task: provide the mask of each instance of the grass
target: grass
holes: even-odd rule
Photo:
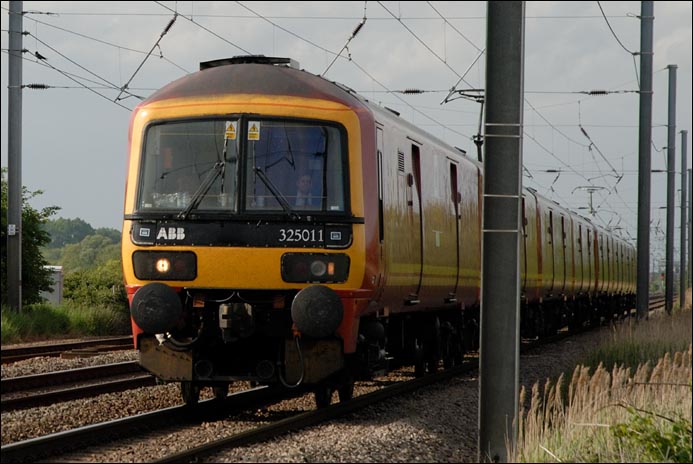
[[[608,368],[621,364],[627,367],[635,368],[640,364],[648,362],[655,364],[665,353],[672,353],[686,350],[691,341],[691,329],[692,319],[690,310],[684,311],[675,310],[673,316],[669,317],[662,313],[656,313],[647,321],[638,321],[634,319],[629,319],[618,325],[613,327],[609,338],[605,340],[600,346],[595,348],[591,353],[582,363],[589,366],[596,366],[601,362]]]
[[[49,304],[37,304],[24,307],[21,313],[16,313],[3,305],[1,316],[1,334],[2,344],[26,342],[49,339],[91,336],[120,335],[128,334],[130,330],[129,314],[122,311],[104,307],[88,308],[63,304],[58,306]]]
[[[531,392],[521,391],[521,416],[516,454],[509,453],[511,461],[530,462],[691,462],[691,413],[693,402],[692,375],[691,310],[677,312],[671,316],[662,315],[645,322],[624,324],[614,329],[608,338],[575,368],[568,382],[563,375],[556,382],[548,381],[542,386],[535,384]]]

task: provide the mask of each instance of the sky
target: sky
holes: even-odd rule
[[[42,84],[50,89],[23,89],[22,185],[44,192],[31,200],[32,207],[59,206],[56,217],[80,218],[96,227],[122,227],[128,128],[131,109],[155,90],[197,69],[201,61],[251,54],[294,58],[302,69],[348,86],[369,99],[400,112],[402,117],[475,157],[473,137],[479,131],[480,103],[450,91],[481,89],[485,86],[486,2],[190,2],[24,2],[23,85]],[[525,15],[523,184],[604,226],[615,230],[634,244],[637,236],[639,97],[640,2],[526,2]],[[676,171],[675,254],[678,258],[681,150],[681,130],[689,131],[688,166],[690,170],[692,2],[654,2],[652,170],[665,170],[667,157],[669,65],[676,65]],[[652,172],[651,224],[652,266],[663,262],[666,225],[666,173]],[[2,104],[2,166],[7,167],[8,1],[2,1]],[[126,84],[133,96],[119,92]],[[424,92],[405,94],[408,88]]]

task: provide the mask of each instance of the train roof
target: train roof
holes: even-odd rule
[[[200,71],[194,72],[168,84],[157,91],[144,101],[143,105],[168,99],[207,98],[231,94],[258,94],[320,99],[336,102],[352,108],[364,108],[364,102],[344,87],[303,70],[296,69],[297,63],[292,60],[281,58],[258,56],[241,56],[232,58],[200,63]]]
[[[424,140],[442,145],[465,154],[464,150],[453,147],[429,133],[399,117],[398,113],[370,101],[344,85],[300,69],[297,62],[289,58],[269,57],[258,55],[246,55],[200,63],[200,71],[189,74],[161,88],[144,101],[142,105],[164,100],[184,98],[204,98],[232,94],[257,94],[322,99],[339,103],[356,110],[368,109],[380,120],[389,119],[417,134]]]
[[[435,143],[461,153],[467,160],[482,168],[482,163],[471,157],[467,156],[465,151],[453,146],[399,117],[398,113],[368,100],[347,87],[304,70],[299,69],[298,63],[288,58],[270,57],[259,55],[246,55],[200,63],[200,70],[182,77],[166,85],[154,93],[140,105],[144,106],[154,102],[172,99],[201,98],[212,98],[219,95],[238,94],[253,94],[276,95],[305,98],[322,99],[339,103],[356,110],[366,110],[372,112],[377,119],[387,119],[420,136],[422,142]],[[524,187],[525,193],[529,192],[546,203],[554,203],[553,206],[592,224],[590,220],[539,194],[535,190]],[[596,228],[604,229],[594,224]]]

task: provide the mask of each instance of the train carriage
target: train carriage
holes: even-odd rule
[[[474,346],[478,335],[481,275],[482,164],[343,86],[301,70],[290,59],[248,56],[202,63],[200,71],[166,85],[137,107],[131,118],[122,251],[125,282],[130,302],[134,340],[143,366],[164,381],[179,382],[185,402],[196,403],[201,387],[212,387],[217,397],[224,397],[231,382],[241,381],[313,388],[318,406],[328,405],[335,389],[343,401],[351,398],[354,378],[373,376],[399,363],[414,364],[416,375],[461,362],[465,349]],[[523,198],[522,281],[524,334],[548,334],[582,311],[592,311],[593,298],[618,291],[599,273],[608,268],[603,235],[585,220],[527,189]]]

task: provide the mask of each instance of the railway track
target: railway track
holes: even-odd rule
[[[44,344],[12,348],[2,348],[0,351],[0,359],[3,364],[36,357],[45,356],[58,356],[67,357],[86,356],[98,354],[102,352],[109,351],[133,349],[133,340],[131,335],[127,336],[111,337],[83,341]]]
[[[172,425],[195,425],[215,417],[221,417],[255,408],[261,407],[286,398],[286,391],[267,387],[259,387],[230,395],[222,402],[214,399],[201,401],[196,407],[177,406],[106,422],[94,424],[2,446],[1,451],[3,462],[28,462],[61,455],[81,448],[102,444],[105,436],[111,441],[168,427]]]
[[[16,409],[34,407],[107,393],[117,392],[156,384],[155,378],[143,370],[136,361],[131,361],[62,371],[3,379],[0,382],[2,393],[0,404],[3,413]]]
[[[229,395],[224,402],[213,399],[202,401],[195,407],[179,406],[88,426],[2,446],[2,461],[29,462],[63,455],[81,448],[102,444],[104,436],[113,441],[153,431],[161,432],[172,425],[196,426],[205,421],[227,418],[231,415],[243,413],[251,414],[274,403],[310,393],[304,389],[290,390],[267,387],[261,387]],[[396,396],[401,395],[473,370],[476,365],[468,361],[464,365],[419,378],[390,384],[386,381],[380,382],[382,386],[373,392],[358,396],[347,402],[335,404],[327,408],[302,412],[296,412],[285,418],[252,428],[188,450],[161,458],[158,462],[180,462],[192,460],[230,446],[239,446],[272,438],[294,430],[328,421]]]
[[[266,410],[271,404],[306,394],[312,404],[312,393],[302,389],[291,390],[262,387],[229,395],[223,403],[213,400],[202,401],[194,408],[180,406],[87,426],[3,446],[2,450],[3,458],[17,463],[47,458],[67,461],[82,460],[89,452],[85,449],[103,443],[103,437],[109,437],[109,447],[115,446],[110,441],[118,441],[134,436],[146,436],[148,432],[164,433],[173,426],[194,427],[213,420],[234,420],[232,415],[256,416],[259,411]],[[478,367],[477,353],[471,353],[460,366],[428,374],[423,377],[411,379],[413,372],[407,372],[408,380],[377,379],[375,388],[370,388],[370,392],[358,395],[348,402],[334,404],[326,408],[314,410],[296,410],[287,417],[282,414],[273,420],[264,416],[251,421],[271,421],[267,424],[246,428],[243,432],[230,434],[181,452],[159,458],[157,462],[193,462],[217,451],[267,440],[295,430],[329,421],[372,405],[473,371]],[[522,343],[522,350],[559,341],[569,336],[564,332],[548,339]],[[68,455],[64,453],[76,453],[76,457]],[[356,392],[362,382],[357,382]],[[402,374],[395,371],[393,377]]]
[[[23,461],[69,452],[77,447],[103,444],[103,437],[114,437],[115,441],[128,436],[145,436],[147,431],[161,431],[174,424],[194,427],[204,421],[219,419],[229,419],[229,415],[244,411],[248,414],[254,414],[255,410],[286,398],[286,390],[274,390],[263,388],[230,395],[221,408],[219,401],[210,400],[201,402],[197,409],[182,406],[89,426],[7,445],[2,447],[2,460]],[[328,408],[314,411],[301,411],[266,425],[252,428],[188,450],[159,458],[159,462],[179,462],[200,459],[219,450],[269,439],[297,429],[330,420],[384,400],[469,371],[476,367],[476,359],[468,360],[462,367],[446,370],[438,374],[429,374],[422,378],[401,382],[390,387],[386,386],[371,393],[355,397],[352,401],[333,405]],[[564,339],[566,334],[559,334],[554,340]],[[656,301],[651,304],[651,310],[658,305]],[[301,391],[293,391],[294,396],[301,395]]]

